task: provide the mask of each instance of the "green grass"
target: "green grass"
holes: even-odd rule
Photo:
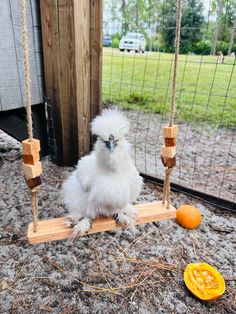
[[[236,126],[236,66],[234,58],[226,57],[225,64],[216,64],[217,57],[207,56],[192,56],[180,55],[179,60],[178,86],[177,87],[176,118],[180,121],[187,121],[190,119],[195,122],[202,122],[204,119],[214,126],[219,125],[222,127],[232,127]],[[105,48],[103,55],[103,99],[104,103],[110,103],[119,104],[122,108],[133,109],[151,110],[156,113],[167,114],[169,110],[172,84],[172,61],[173,55],[165,53],[151,53],[148,55],[126,53],[124,54],[115,49]]]

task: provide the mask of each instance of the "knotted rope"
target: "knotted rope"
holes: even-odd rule
[[[33,137],[33,125],[32,116],[31,105],[30,74],[29,57],[28,34],[27,30],[26,7],[26,0],[22,0],[22,40],[23,44],[24,60],[24,71],[25,89],[26,103],[27,121],[27,125],[28,135],[29,141],[32,141]],[[36,187],[31,190],[30,190],[32,201],[31,206],[32,204],[32,212],[33,218],[34,232],[38,231],[37,230],[38,220],[38,199],[37,194],[39,190],[39,187]]]
[[[177,81],[178,65],[179,47],[180,41],[180,37],[182,9],[182,0],[178,0],[177,18],[176,23],[176,30],[175,47],[174,66],[172,84],[171,110],[170,113],[169,126],[173,125],[175,109],[176,89]],[[169,208],[169,204],[170,204],[169,200],[170,196],[170,177],[173,170],[173,168],[167,168],[165,171],[164,185],[163,188],[163,203],[164,205],[166,201],[167,203],[167,208]]]

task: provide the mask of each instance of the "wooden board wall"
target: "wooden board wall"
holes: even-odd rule
[[[55,160],[59,165],[66,166],[76,165],[78,159],[88,153],[90,149],[90,122],[93,117],[101,111],[101,64],[102,42],[102,0],[41,0],[40,5],[43,42],[44,64],[46,91],[46,95],[52,111],[52,118],[55,132],[56,154]]]
[[[17,0],[1,0],[0,3],[0,83],[0,111],[4,111],[23,107],[25,103],[25,94],[23,70],[23,58],[21,24],[21,1]],[[27,3],[27,23],[29,38],[30,66],[31,76],[31,82],[32,104],[38,104],[43,102],[43,77],[42,54],[41,31],[40,25],[39,4],[37,0],[29,0]]]

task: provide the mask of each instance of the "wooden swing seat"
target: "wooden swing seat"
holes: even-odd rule
[[[28,230],[27,236],[29,244],[36,244],[40,243],[67,239],[71,238],[73,230],[65,226],[64,221],[65,217],[60,217],[60,218],[38,221],[38,228],[37,232],[33,232],[33,223],[30,223]],[[137,225],[142,224],[174,218],[176,217],[176,210],[171,204],[169,209],[166,208],[166,205],[163,205],[162,202],[153,202],[151,203],[139,204],[134,206],[137,210],[137,216],[136,223]],[[91,229],[86,234],[92,234],[106,231],[113,230],[119,227],[126,227],[126,225],[117,225],[113,218],[109,217],[110,218],[101,218],[95,219],[92,223]]]

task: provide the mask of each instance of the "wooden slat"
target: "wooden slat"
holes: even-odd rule
[[[77,118],[78,133],[78,156],[76,156],[76,159],[80,158],[87,154],[90,150],[90,81],[90,1],[86,0],[73,0],[74,12],[73,10],[74,18],[74,37],[75,65],[75,69],[76,85],[73,87],[76,89],[77,111],[77,117],[72,111],[72,115]],[[71,125],[69,125],[69,126],[71,130]]]
[[[103,0],[90,0],[90,24],[91,28],[90,35],[91,62],[91,84],[90,88],[91,92],[90,94],[91,112],[91,120],[97,115],[101,113],[102,107],[102,48],[102,44],[103,22]]]
[[[56,144],[56,161],[58,165],[63,165],[72,166],[77,162],[78,158],[83,156],[89,152],[90,146],[90,132],[89,128],[90,116],[90,1],[86,0],[60,0],[56,1],[46,0],[40,0],[44,59],[46,94],[48,98],[48,102],[52,107],[52,115]]]
[[[64,224],[64,217],[60,218],[51,219],[49,220],[39,221],[38,228],[38,232],[33,232],[33,225],[32,223],[29,225],[27,237],[30,244],[34,244],[53,241],[57,240],[61,240],[70,238],[72,234],[72,228],[66,228]],[[160,202],[153,202],[151,203],[139,204],[134,206],[137,210],[137,218],[136,223],[137,225],[157,221],[159,221],[176,217],[176,209],[171,205],[169,210]],[[91,229],[88,232],[88,234],[92,234],[116,229],[118,227],[127,227],[124,225],[117,225],[114,219],[109,217],[110,218],[100,218],[93,221]]]
[[[53,119],[53,126],[55,126],[55,130],[53,129],[53,138],[49,131],[49,151],[52,152],[52,147],[57,153],[53,157],[53,161],[58,163],[59,165],[63,165],[63,146],[62,129],[60,126],[62,125],[61,118],[61,109],[60,86],[60,64],[59,41],[58,5],[58,1],[42,0],[40,3],[40,10],[42,34],[43,51],[44,63],[45,82],[46,96],[48,101],[48,105],[47,112],[51,123]],[[53,147],[51,144],[51,140],[53,140]],[[54,137],[54,130],[56,135]]]
[[[21,1],[9,1],[5,0],[0,2],[0,22],[1,26],[0,33],[0,58],[1,62],[0,67],[0,111],[6,111],[19,108],[25,105],[25,99],[23,67],[22,29],[21,22]],[[27,24],[29,40],[29,54],[31,81],[31,104],[33,105],[38,104],[43,102],[43,84],[38,78],[42,73],[42,60],[36,59],[35,55],[37,48],[40,44],[41,40],[39,27],[37,27],[37,34],[36,29],[32,15],[38,14],[35,4],[39,2],[36,0],[27,1]],[[42,54],[40,51],[38,54]]]

